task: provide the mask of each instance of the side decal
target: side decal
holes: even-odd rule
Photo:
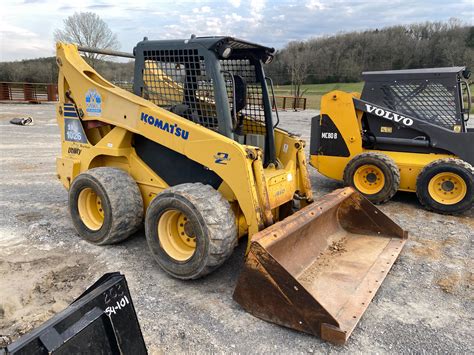
[[[86,92],[85,98],[86,104],[86,113],[90,116],[101,116],[101,111],[102,99],[99,93],[96,89],[91,89]]]
[[[151,126],[153,126],[171,134],[181,138],[187,140],[189,136],[189,132],[183,129],[176,123],[172,124],[165,121],[142,112],[141,115],[141,121]]]
[[[72,142],[87,143],[87,138],[83,129],[81,122],[77,119],[65,118],[65,122],[64,126],[65,132],[64,136],[66,141]]]
[[[215,163],[219,164],[226,165],[229,160],[230,162],[229,154],[227,153],[222,152],[218,152],[215,156],[214,154]]]
[[[373,114],[377,116],[397,123],[401,123],[405,126],[410,126],[414,123],[412,119],[396,113],[388,111],[388,110],[375,106],[369,104],[365,104],[367,112]]]

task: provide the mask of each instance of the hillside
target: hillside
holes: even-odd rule
[[[291,42],[278,52],[273,62],[266,70],[277,85],[290,84],[297,85],[317,83],[346,82],[356,82],[361,80],[360,74],[364,71],[459,66],[467,66],[472,68],[474,64],[474,27],[466,25],[458,20],[452,19],[446,23],[438,22],[430,22],[401,26],[395,26],[358,32],[352,32],[314,38],[301,42]]]
[[[0,62],[0,81],[15,82],[25,82],[48,83],[57,82],[58,70],[54,57],[47,57],[35,59],[10,62]],[[103,76],[107,79],[114,82],[133,82],[133,61],[127,63],[123,63],[104,60],[99,60],[95,65],[95,69]]]

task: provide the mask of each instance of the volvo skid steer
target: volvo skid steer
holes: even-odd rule
[[[470,73],[465,67],[381,71],[362,73],[365,83],[362,94],[334,91],[322,96],[320,116],[314,117],[312,121],[310,152],[310,164],[325,176],[343,181],[348,186],[354,187],[374,203],[382,203],[393,197],[397,190],[415,192],[421,204],[426,208],[435,212],[452,214],[464,212],[472,208],[474,201],[474,129],[468,127],[469,112],[471,107],[471,98],[468,81]]]
[[[197,279],[216,269],[230,256],[240,237],[248,236],[247,259],[234,294],[235,300],[251,313],[266,320],[320,336],[335,343],[344,343],[349,336],[400,252],[408,234],[363,197],[350,188],[337,191],[314,203],[305,157],[303,141],[283,130],[277,128],[278,120],[272,118],[273,85],[263,72],[263,64],[273,59],[273,49],[229,37],[192,37],[186,40],[144,41],[137,44],[132,55],[114,53],[135,58],[133,94],[109,83],[84,61],[75,45],[57,43],[59,101],[56,113],[62,138],[62,155],[57,160],[58,178],[69,191],[69,205],[73,224],[82,238],[92,243],[102,245],[121,241],[133,234],[144,222],[147,241],[152,254],[163,270],[178,279]]]

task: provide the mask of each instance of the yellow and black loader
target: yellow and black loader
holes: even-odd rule
[[[363,72],[365,83],[362,94],[333,91],[322,97],[320,115],[312,119],[310,154],[310,164],[325,176],[342,181],[348,186],[353,187],[374,203],[382,203],[392,198],[397,191],[415,192],[421,204],[426,208],[435,212],[452,214],[464,212],[472,208],[474,201],[474,129],[467,126],[471,102],[468,80],[470,73],[465,67],[442,68]]]
[[[152,254],[164,271],[179,279],[197,279],[215,270],[230,256],[239,239],[248,236],[247,258],[234,293],[235,300],[251,313],[266,320],[323,337],[340,345],[346,341],[401,251],[408,234],[362,196],[350,188],[338,190],[315,203],[309,178],[303,141],[278,127],[278,120],[272,116],[273,84],[264,72],[263,64],[272,61],[274,49],[230,37],[193,37],[189,39],[138,42],[133,54],[101,52],[129,57],[136,60],[132,94],[108,82],[83,60],[78,51],[99,51],[69,44],[57,43],[57,61],[59,68],[57,118],[61,132],[62,150],[57,162],[58,177],[69,193],[69,204],[72,220],[79,235],[89,242],[101,245],[119,242],[129,237],[144,223],[147,241]]]

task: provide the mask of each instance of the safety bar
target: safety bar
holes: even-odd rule
[[[130,53],[118,51],[106,49],[102,49],[84,46],[78,46],[78,50],[82,52],[93,53],[105,55],[116,56],[120,57],[133,58],[134,60],[135,56],[131,53]]]

